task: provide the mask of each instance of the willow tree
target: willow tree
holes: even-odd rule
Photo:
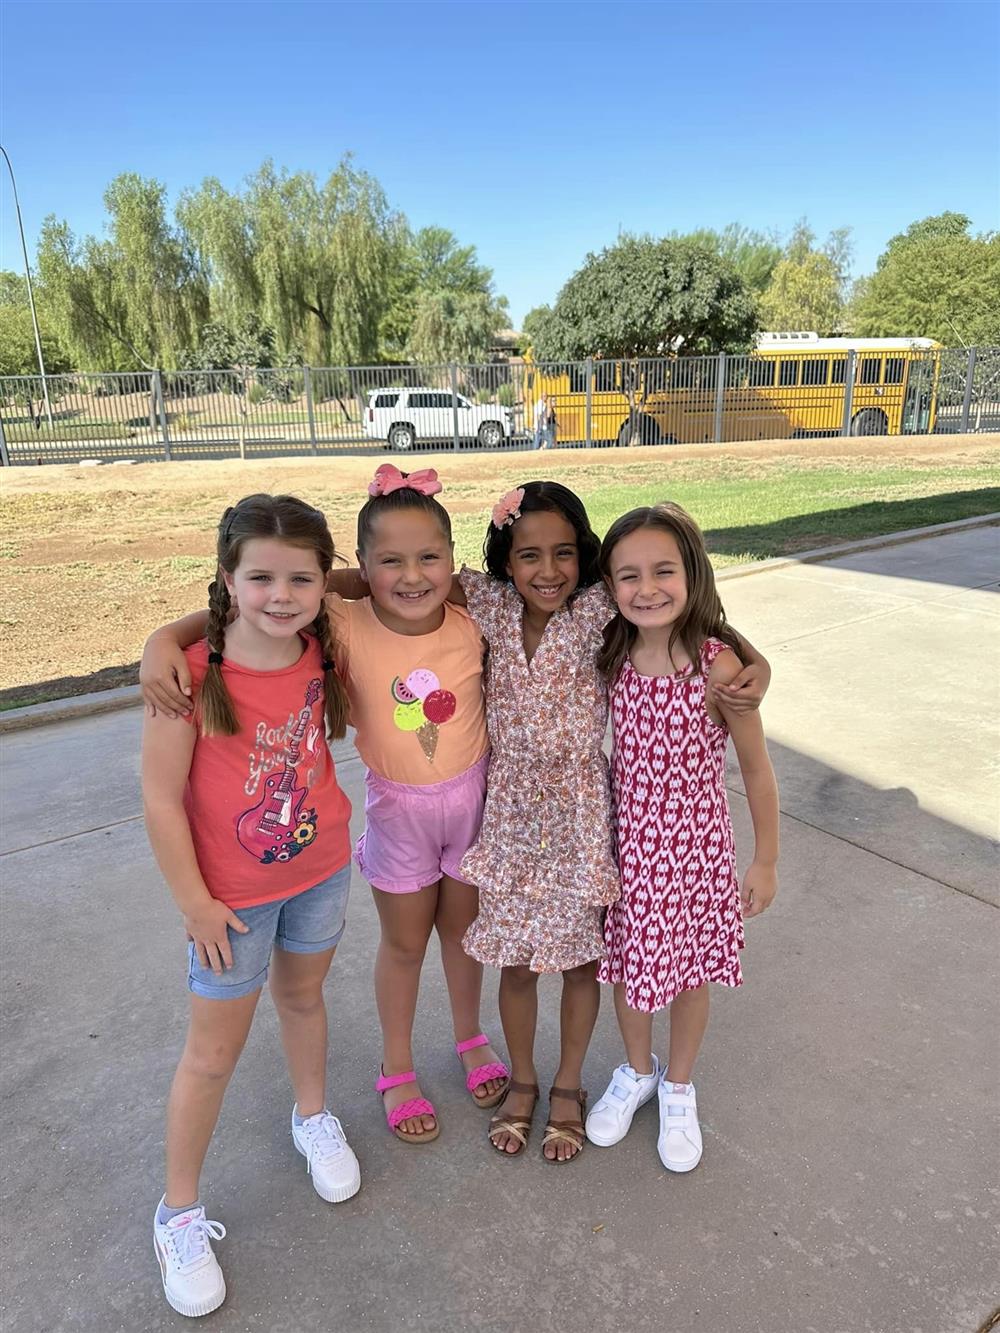
[[[314,365],[353,365],[377,359],[379,323],[388,301],[390,256],[397,220],[390,211],[380,185],[345,157],[321,187],[311,173],[289,173],[266,161],[241,192],[230,193],[214,178],[182,196],[177,213],[210,277],[213,317],[227,322],[255,313],[274,329],[281,353],[297,352]]]
[[[78,368],[95,370],[174,369],[208,315],[208,286],[184,235],[166,220],[164,185],[128,172],[113,180],[103,195],[108,215],[105,240],[89,236],[79,242],[67,224],[51,216],[44,221],[38,248],[38,268],[48,310],[54,319],[57,335]]]

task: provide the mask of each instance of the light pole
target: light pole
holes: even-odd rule
[[[5,148],[0,144],[0,150],[6,162],[10,176],[23,255],[26,281],[34,333],[37,357],[42,384],[42,390],[49,427],[53,425],[37,316],[33,293],[28,256],[12,164]]]

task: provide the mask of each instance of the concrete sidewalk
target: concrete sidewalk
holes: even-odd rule
[[[361,1160],[365,1186],[355,1200],[330,1208],[315,1196],[288,1135],[290,1100],[272,1007],[264,1000],[206,1164],[203,1198],[230,1233],[218,1248],[230,1291],[223,1309],[201,1322],[207,1330],[441,1330],[609,1333],[641,1325],[718,1333],[975,1333],[998,1303],[997,1262],[997,765],[1000,545],[995,527],[735,579],[722,587],[730,618],[770,655],[776,671],[765,719],[782,788],[782,890],[772,912],[749,925],[743,991],[718,993],[697,1079],[706,1139],[705,1162],[689,1177],[667,1176],[655,1157],[656,1106],[641,1112],[627,1141],[560,1169],[540,1161],[542,1109],[527,1156],[507,1162],[487,1147],[484,1115],[469,1104],[453,1052],[438,962],[427,964],[416,1035],[418,1068],[444,1125],[437,1144],[414,1149],[388,1137],[373,1089],[379,1037],[369,975],[378,930],[367,887],[356,882],[350,927],[330,977],[332,1101]],[[150,1216],[161,1188],[162,1107],[186,1025],[181,939],[143,835],[138,789],[138,710],[16,733],[3,741],[3,1329],[108,1332],[190,1327],[164,1303],[150,1246]],[[605,1002],[586,1069],[595,1098],[621,1055],[611,1003]],[[557,1042],[557,983],[545,980],[540,1015],[540,1079],[550,1079]],[[338,747],[339,776],[360,810],[362,767],[350,749]],[[736,770],[732,804],[743,860],[752,842]],[[499,1041],[494,976],[489,976],[485,1023]]]

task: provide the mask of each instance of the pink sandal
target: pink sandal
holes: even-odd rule
[[[429,1115],[437,1119],[433,1105],[424,1097],[410,1098],[392,1109],[385,1112],[389,1130],[402,1141],[409,1143],[424,1143],[432,1141],[438,1137],[440,1129],[436,1122],[433,1129],[409,1133],[399,1130],[398,1126],[405,1120],[418,1116]],[[395,1087],[416,1081],[415,1071],[411,1070],[387,1077],[382,1071],[376,1082],[376,1090],[381,1094]]]
[[[476,1104],[486,1110],[498,1105],[505,1095],[510,1078],[510,1070],[503,1062],[493,1061],[474,1068],[466,1075],[466,1086]],[[475,1037],[455,1044],[455,1051],[459,1058],[467,1051],[490,1044],[487,1035],[480,1034]],[[474,1089],[492,1079],[505,1079],[504,1085],[500,1090],[484,1097],[477,1097]]]

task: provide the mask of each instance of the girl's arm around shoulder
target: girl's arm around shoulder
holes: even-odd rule
[[[758,709],[769,686],[771,677],[770,664],[746,638],[734,631],[739,638],[743,657],[747,664],[745,668],[733,652],[728,654],[737,663],[738,669],[732,679],[726,682],[710,683],[710,696],[714,704],[725,707],[730,712],[735,711],[744,712]]]
[[[707,701],[708,713],[717,721],[723,721],[729,730],[740,766],[754,829],[755,841],[754,859],[744,878],[742,889],[744,917],[757,916],[769,906],[777,890],[776,866],[779,852],[779,807],[777,786],[758,711],[734,708],[724,704],[719,709],[713,702]],[[718,655],[709,671],[709,685],[725,686],[735,681],[742,670],[742,665],[735,653],[727,649]]]
[[[142,751],[142,791],[147,831],[154,855],[181,913],[188,938],[194,942],[200,964],[220,974],[223,968],[233,966],[227,926],[244,934],[248,930],[228,907],[211,896],[200,870],[184,804],[184,795],[197,739],[196,725],[173,722],[162,713],[149,713],[144,720]]]
[[[358,567],[332,569],[327,576],[326,589],[327,595],[333,594],[344,601],[360,600],[369,595],[369,587]]]
[[[169,720],[192,711],[192,683],[190,671],[183,650],[204,638],[208,624],[208,611],[202,610],[165,625],[150,635],[145,644],[140,665],[139,680],[147,713],[152,715],[161,710]]]

